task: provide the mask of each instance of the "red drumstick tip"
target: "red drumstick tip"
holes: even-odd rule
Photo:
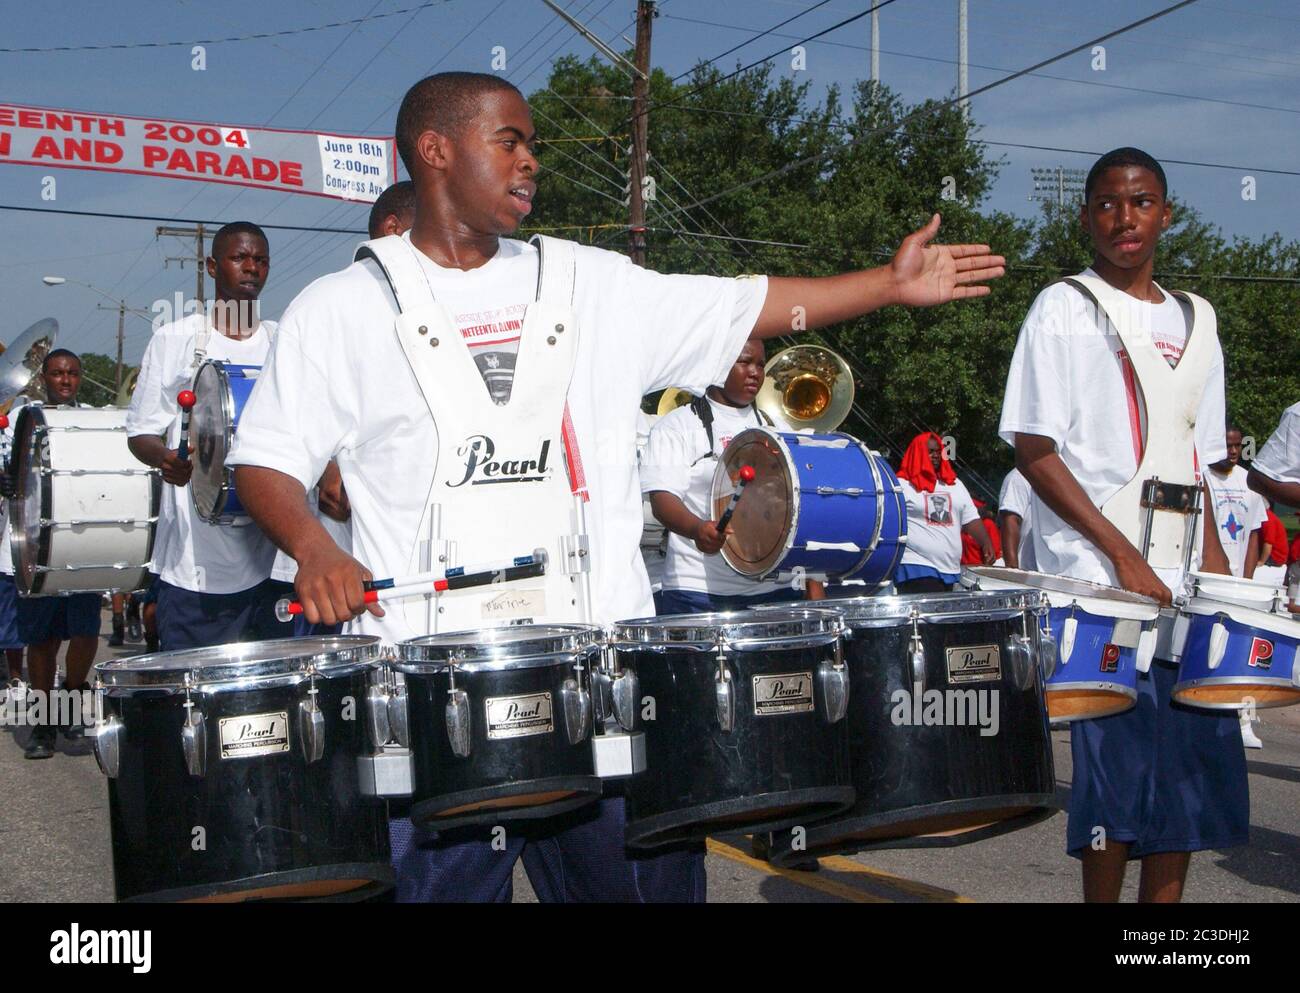
[[[177,402],[180,407],[186,410],[190,410],[196,403],[196,396],[194,392],[187,389],[179,392],[177,396]]]
[[[746,483],[752,482],[756,475],[755,471],[752,466],[745,465],[741,467],[738,473],[739,479]]]
[[[0,414],[0,430],[7,429],[10,423],[9,418],[5,414]]]

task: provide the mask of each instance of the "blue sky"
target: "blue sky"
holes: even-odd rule
[[[1108,43],[1104,72],[1084,52],[1043,71],[1050,76],[1020,79],[974,99],[973,110],[985,140],[1097,152],[1125,144],[1139,144],[1161,159],[1224,164],[1232,169],[1169,164],[1171,190],[1232,236],[1258,237],[1276,231],[1293,240],[1300,217],[1300,176],[1268,174],[1260,169],[1297,170],[1300,146],[1300,6],[1288,0],[1204,0]],[[390,132],[397,104],[408,85],[432,69],[488,69],[494,45],[506,47],[508,77],[527,92],[541,85],[551,59],[567,53],[590,55],[590,48],[538,0],[451,0],[438,6],[345,27],[207,47],[207,70],[192,71],[189,46],[38,54],[0,54],[0,101],[122,114],[375,134]],[[94,309],[104,298],[73,285],[45,288],[40,278],[50,273],[90,283],[140,309],[194,288],[193,270],[162,262],[186,249],[174,240],[155,241],[153,223],[0,211],[7,239],[0,257],[0,340],[8,341],[40,317],[56,316],[67,348],[113,353],[117,315]],[[2,0],[3,47],[115,44],[217,38],[306,27],[412,7],[418,0],[297,0],[293,2],[31,3]],[[361,205],[173,180],[0,164],[0,204],[211,219],[360,228],[367,209]],[[1169,5],[1172,0],[970,0],[970,86],[975,88]],[[948,95],[956,82],[957,0],[898,0],[880,11],[882,78],[908,101]],[[674,75],[813,5],[814,0],[665,0],[655,26],[653,62]],[[272,232],[272,275],[263,298],[265,315],[274,318],[308,281],[349,261],[354,236]],[[803,80],[845,86],[869,74],[869,17],[809,44]],[[1031,213],[1031,166],[1087,167],[1092,156],[994,145],[1005,161],[988,206],[1022,214]],[[721,60],[731,70],[868,8],[868,0],[835,0]],[[631,31],[634,0],[563,0],[562,5],[618,49]],[[127,318],[126,358],[137,363],[151,332],[145,320]],[[56,204],[39,199],[44,175],[58,179]],[[1242,178],[1256,177],[1257,199],[1242,200]],[[791,73],[789,55],[776,61],[778,72]]]

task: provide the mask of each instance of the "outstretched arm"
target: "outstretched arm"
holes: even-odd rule
[[[767,297],[752,334],[763,339],[792,331],[792,315],[799,313],[801,328],[813,328],[851,319],[893,304],[924,307],[986,295],[991,291],[982,283],[1001,277],[1005,271],[1005,258],[991,254],[988,245],[930,245],[940,228],[940,215],[935,214],[925,227],[906,237],[890,264],[876,268],[821,278],[769,277]]]

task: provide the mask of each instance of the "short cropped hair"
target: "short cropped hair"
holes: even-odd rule
[[[1153,173],[1160,184],[1163,198],[1168,199],[1168,186],[1165,172],[1157,160],[1146,152],[1134,147],[1126,146],[1112,150],[1099,158],[1091,168],[1086,178],[1084,196],[1085,202],[1090,198],[1094,185],[1103,172],[1111,168],[1129,166],[1135,166],[1147,169]]]
[[[456,136],[475,114],[480,97],[487,92],[510,90],[522,96],[518,88],[502,77],[484,73],[455,71],[439,73],[423,78],[408,90],[400,105],[395,130],[397,148],[409,175],[415,176],[416,146],[420,134],[430,130]]]
[[[393,184],[383,191],[373,205],[369,216],[368,227],[370,237],[375,238],[382,222],[389,216],[405,217],[413,214],[416,208],[415,185],[408,179]]]
[[[224,225],[212,236],[210,257],[217,258],[219,254],[221,244],[228,238],[240,234],[246,233],[256,236],[269,246],[269,240],[262,228],[253,222],[245,221],[236,221]]]
[[[41,373],[45,373],[50,362],[57,358],[67,357],[76,361],[80,367],[81,363],[80,357],[74,352],[65,348],[58,348],[49,352],[42,361]]]

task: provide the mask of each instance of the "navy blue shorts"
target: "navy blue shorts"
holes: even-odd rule
[[[15,581],[13,575],[0,573],[0,650],[21,649],[25,646],[18,632],[17,595]]]
[[[26,645],[40,644],[52,640],[65,640],[76,637],[98,637],[100,630],[100,618],[102,607],[102,596],[98,593],[80,593],[66,596],[17,597],[17,627],[20,640]]]
[[[758,604],[803,601],[805,592],[793,588],[781,589],[757,596],[722,596],[687,590],[662,590],[654,594],[656,615],[684,614],[722,611],[743,610]]]
[[[1067,852],[1078,858],[1086,847],[1098,847],[1103,828],[1105,840],[1129,844],[1129,859],[1165,852],[1187,852],[1231,847],[1248,842],[1249,808],[1247,769],[1237,713],[1203,710],[1171,702],[1171,692],[1179,671],[1174,663],[1155,660],[1147,674],[1139,674],[1137,706],[1119,715],[1072,723],[1073,779],[1067,830]]]
[[[269,580],[243,591],[230,594],[197,593],[158,580],[157,619],[161,651],[174,651],[231,644],[237,642],[292,637],[291,624],[281,625],[274,619],[275,590]]]
[[[541,903],[601,902],[644,903],[656,902],[703,903],[706,895],[703,843],[664,846],[647,853],[631,853],[624,848],[624,805],[621,797],[608,797],[599,802],[559,816],[538,821],[518,821],[505,824],[504,850],[494,849],[491,828],[466,828],[438,833],[415,827],[408,818],[390,818],[392,857],[397,877],[396,902],[511,902],[513,866],[521,856],[530,881]]]
[[[151,580],[149,584],[141,593],[141,602],[142,606],[146,606],[150,604],[157,604],[159,589],[161,582],[160,578],[155,574],[149,573]]]

